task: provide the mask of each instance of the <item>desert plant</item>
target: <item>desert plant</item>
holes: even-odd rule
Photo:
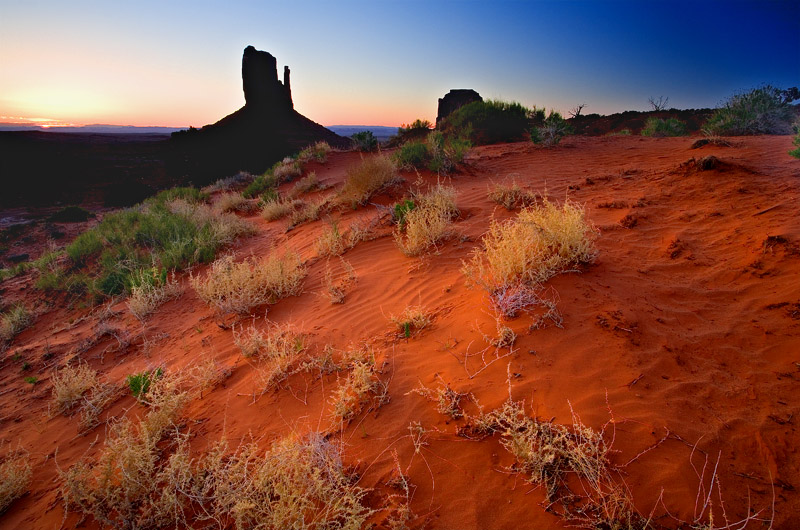
[[[534,143],[549,146],[557,145],[564,137],[572,133],[572,128],[559,112],[551,110],[547,117],[543,119],[541,125],[532,129],[530,133],[531,138]]]
[[[554,275],[577,265],[593,261],[597,252],[594,245],[595,232],[585,220],[583,208],[568,199],[560,207],[544,198],[541,204],[521,210],[517,217],[504,222],[492,221],[488,232],[483,239],[483,249],[476,249],[470,261],[464,264],[463,271],[470,281],[484,287],[490,294],[510,285],[521,283],[532,285],[544,282]]]
[[[29,487],[31,481],[32,471],[29,455],[23,451],[17,451],[16,453],[7,455],[0,463],[0,515],[4,512],[12,502],[23,495]]]
[[[254,203],[246,199],[241,193],[233,192],[224,192],[217,198],[214,204],[215,210],[219,212],[233,212],[237,211],[246,212],[251,211],[254,207]]]
[[[398,135],[402,135],[415,130],[422,130],[427,131],[433,128],[433,123],[426,119],[417,119],[409,124],[402,124],[398,129]]]
[[[17,304],[12,306],[2,313],[0,313],[0,345],[4,342],[9,342],[18,334],[33,322],[33,316],[29,310],[22,304]]]
[[[371,131],[362,131],[352,135],[351,138],[353,145],[353,149],[364,152],[368,152],[376,150],[378,146],[377,140]]]
[[[536,194],[532,193],[521,188],[513,178],[509,184],[498,184],[489,190],[487,197],[493,202],[504,207],[509,211],[518,208],[535,204],[536,200]]]
[[[666,110],[669,99],[668,97],[660,96],[658,98],[652,97],[648,97],[648,102],[652,110],[656,112],[660,112]]]
[[[301,161],[290,157],[285,157],[272,171],[272,173],[277,180],[278,183],[289,181],[301,175],[303,170],[302,163]]]
[[[414,201],[410,199],[406,199],[395,204],[392,209],[392,220],[401,230],[404,228],[406,215],[416,207]]]
[[[398,167],[405,169],[423,168],[429,163],[431,156],[426,142],[419,140],[413,140],[405,143],[395,152],[394,157],[397,163]]]
[[[306,147],[298,155],[298,159],[303,163],[313,159],[321,163],[327,161],[327,156],[331,149],[330,145],[324,141],[319,141],[314,144]]]
[[[226,256],[215,261],[205,278],[190,276],[190,283],[202,300],[222,313],[233,312],[243,314],[260,305],[277,302],[280,298],[299,293],[305,271],[298,256],[290,251],[281,256],[273,253],[266,261],[259,262],[254,257],[238,263],[234,261],[232,256]]]
[[[640,133],[644,136],[659,137],[670,137],[683,136],[687,134],[686,123],[674,118],[669,118],[665,119],[654,117],[649,117]]]
[[[379,406],[387,401],[386,386],[378,378],[374,353],[368,347],[364,351],[352,352],[348,375],[344,382],[334,392],[331,400],[332,408],[332,417],[334,425],[340,425],[356,416],[366,404],[371,401]]]
[[[326,209],[328,205],[328,199],[322,198],[318,200],[301,203],[301,207],[292,211],[289,220],[288,229],[292,229],[304,223],[318,220],[320,216]]]
[[[794,149],[789,151],[790,155],[796,158],[800,158],[800,130],[799,130],[796,135],[793,141],[793,144],[798,147]]]
[[[181,288],[176,279],[173,271],[170,275],[166,269],[153,266],[149,269],[143,269],[133,274],[131,293],[127,303],[129,310],[138,320],[143,320],[164,303],[181,295]]]
[[[428,310],[421,306],[407,306],[400,315],[394,315],[390,316],[390,320],[398,329],[401,335],[405,338],[409,338],[423,329],[431,323],[431,316]]]
[[[280,219],[287,216],[303,203],[301,202],[303,201],[287,199],[280,199],[276,197],[276,198],[264,202],[261,208],[261,214],[264,219],[268,221],[272,221]]]
[[[272,172],[273,168],[263,174],[255,177],[251,183],[243,190],[242,195],[246,198],[255,198],[267,191],[276,189],[279,184],[278,180]]]
[[[97,389],[100,385],[97,373],[86,364],[82,363],[74,365],[67,365],[54,373],[51,379],[52,385],[52,397],[53,403],[59,412],[66,413],[81,401],[86,393]]]
[[[247,172],[239,172],[235,175],[219,179],[217,181],[202,190],[206,192],[240,190],[251,184],[256,178],[255,176]]]
[[[705,130],[712,135],[728,135],[787,134],[791,132],[790,124],[794,115],[788,100],[784,95],[784,91],[770,85],[766,85],[746,92],[733,95],[719,108],[711,115],[705,126]]]
[[[356,166],[349,168],[346,174],[344,183],[338,195],[338,201],[354,208],[367,202],[373,194],[397,179],[396,167],[391,158],[385,155],[374,155],[364,159]]]
[[[339,256],[339,258],[344,274],[339,274],[338,277],[334,277],[333,269],[331,269],[329,261],[326,261],[326,265],[324,277],[325,293],[331,304],[339,304],[344,302],[346,291],[349,286],[356,281],[357,277],[355,270],[352,265]]]
[[[455,189],[439,184],[427,193],[416,195],[413,200],[414,208],[404,214],[402,223],[394,234],[395,241],[403,253],[410,256],[418,255],[443,239],[450,233],[452,220],[459,214],[455,204]]]
[[[289,197],[295,198],[300,195],[316,190],[320,188],[320,183],[315,172],[311,172],[305,177],[297,181],[289,193]]]
[[[448,136],[469,140],[473,145],[479,145],[502,142],[518,141],[524,138],[529,127],[529,119],[533,116],[543,116],[543,110],[529,109],[518,103],[512,103],[495,100],[477,101],[462,106],[444,119],[440,129]]]
[[[159,367],[156,369],[128,375],[126,379],[126,383],[131,391],[132,395],[139,401],[144,401],[152,382],[160,378],[163,374],[163,369]]]

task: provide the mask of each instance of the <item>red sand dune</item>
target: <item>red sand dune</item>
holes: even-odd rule
[[[368,340],[384,363],[382,379],[389,381],[390,403],[356,417],[335,439],[343,442],[345,459],[360,474],[360,486],[382,490],[394,472],[393,450],[414,486],[414,526],[438,529],[563,528],[565,523],[542,507],[544,492],[509,470],[514,461],[494,436],[476,442],[457,434],[466,420],[451,420],[435,411],[435,405],[411,390],[446,383],[459,392],[470,393],[486,411],[500,406],[509,396],[524,401],[530,415],[571,425],[572,413],[614,442],[613,463],[624,467],[621,474],[641,515],[655,514],[654,524],[674,527],[694,519],[699,492],[707,491],[714,464],[728,520],[736,521],[761,511],[748,528],[800,528],[798,429],[800,409],[800,165],[788,155],[790,137],[734,138],[731,147],[709,145],[693,150],[689,138],[569,138],[553,150],[520,143],[473,148],[463,166],[446,181],[456,188],[461,217],[453,224],[458,234],[420,258],[405,257],[396,246],[385,218],[375,239],[362,242],[343,256],[358,274],[342,305],[333,305],[322,296],[325,261],[316,257],[315,241],[325,226],[324,219],[285,232],[286,221],[267,222],[255,214],[248,218],[260,231],[233,249],[239,256],[267,254],[273,247],[298,250],[309,267],[302,294],[268,307],[267,319],[307,333],[312,353],[329,344],[340,350]],[[184,276],[185,294],[161,307],[143,327],[119,301],[108,324],[133,337],[127,349],[109,336],[79,356],[112,381],[122,383],[127,375],[159,364],[172,371],[208,358],[233,371],[224,384],[190,403],[183,416],[193,450],[201,453],[224,434],[234,443],[253,432],[264,446],[287,433],[329,429],[326,416],[337,376],[294,375],[277,389],[260,396],[253,369],[233,343],[232,333],[196,295]],[[564,325],[529,331],[533,316],[523,315],[507,323],[519,336],[510,355],[485,365],[510,350],[485,350],[496,325],[483,290],[466,287],[460,264],[479,243],[491,220],[514,215],[486,199],[489,186],[513,177],[520,185],[559,201],[567,197],[582,204],[599,233],[597,262],[578,273],[562,274],[546,283],[557,295]],[[102,426],[80,436],[74,418],[48,414],[52,368],[74,357],[77,345],[95,333],[98,311],[40,304],[37,322],[14,340],[0,369],[0,430],[3,442],[29,450],[34,472],[30,492],[14,503],[0,519],[2,528],[48,529],[73,527],[80,519],[76,513],[63,514],[57,474],[83,456],[99,455],[107,430]],[[435,313],[432,324],[408,339],[400,337],[388,318],[410,305],[421,305]],[[347,168],[359,160],[357,153],[331,153],[326,164],[309,164],[323,183],[339,186]],[[103,418],[139,414],[141,408],[127,392],[110,406]],[[6,281],[6,299],[33,298],[30,275]],[[340,212],[342,226],[378,216],[383,210],[372,205]],[[377,197],[376,203],[392,204],[419,178],[404,171],[405,184]],[[15,353],[30,361],[40,382],[32,387],[24,382]],[[424,427],[426,444],[417,453],[408,428],[413,421]],[[714,155],[722,163],[704,172],[689,160]],[[722,508],[714,489],[715,524],[722,527]],[[466,413],[477,414],[478,406],[465,400]],[[433,184],[437,176],[426,173],[420,179]],[[149,352],[143,351],[143,336],[152,342]],[[703,485],[697,477],[707,459]]]

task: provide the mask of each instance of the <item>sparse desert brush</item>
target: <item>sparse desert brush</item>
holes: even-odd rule
[[[273,444],[270,450],[262,453],[255,443],[241,445],[232,455],[225,455],[228,446],[222,441],[202,462],[197,476],[203,477],[203,483],[197,487],[205,492],[210,502],[210,511],[228,515],[235,528],[292,529],[314,530],[337,529],[357,530],[363,528],[374,511],[366,507],[363,502],[368,491],[357,486],[356,477],[345,468],[339,446],[330,442],[322,434],[312,433],[304,437],[290,436]]]
[[[326,263],[324,282],[326,290],[325,292],[331,304],[340,304],[344,302],[347,288],[356,281],[357,277],[355,270],[349,262],[345,261],[340,255],[339,259],[344,273],[335,277],[328,260]]]
[[[256,176],[248,172],[240,172],[235,175],[223,178],[204,188],[203,191],[207,193],[218,191],[230,191],[244,188],[255,180]]]
[[[391,158],[385,155],[375,155],[363,159],[360,164],[348,169],[345,182],[339,193],[339,202],[354,208],[367,202],[371,196],[385,186],[391,184],[398,178],[396,167]]]
[[[574,413],[572,427],[527,417],[523,404],[509,400],[499,409],[481,415],[472,422],[475,427],[486,434],[500,433],[502,446],[513,455],[517,461],[515,471],[528,475],[530,483],[543,486],[546,496],[545,503],[549,509],[570,523],[590,528],[607,528],[630,529],[650,527],[635,509],[629,492],[621,479],[615,479],[615,469],[610,462],[611,447],[603,437],[603,431],[598,432],[584,425]],[[577,489],[568,480],[573,475],[581,483]]]
[[[687,134],[686,129],[686,124],[678,119],[672,118],[665,119],[654,117],[650,117],[646,122],[644,127],[641,132],[642,136],[661,137],[670,137],[683,136]]]
[[[353,144],[353,148],[358,151],[369,152],[376,150],[378,146],[377,140],[371,131],[362,131],[352,135],[351,138]]]
[[[402,227],[398,226],[398,230],[394,234],[395,241],[403,253],[410,256],[417,255],[436,244],[449,235],[453,219],[459,214],[455,204],[455,189],[439,184],[427,193],[416,195],[413,200],[414,208],[404,213]]]
[[[302,201],[289,199],[281,199],[276,197],[264,202],[261,208],[261,216],[268,221],[272,221],[280,219],[287,216],[303,204]]]
[[[592,262],[597,252],[594,245],[595,233],[591,225],[586,222],[583,207],[567,199],[561,206],[544,199],[541,204],[521,210],[516,218],[502,222],[492,221],[489,230],[483,239],[483,249],[476,249],[469,261],[461,269],[470,281],[493,293],[507,286],[523,283],[533,285],[544,282],[555,275],[583,263]]]
[[[1,515],[11,504],[15,500],[23,495],[27,490],[31,482],[32,470],[29,455],[23,451],[16,451],[15,453],[9,454],[0,461],[0,513]]]
[[[129,310],[138,320],[143,320],[151,314],[164,303],[179,296],[182,291],[173,271],[170,275],[164,267],[160,269],[155,266],[146,270],[141,270],[134,274],[132,282],[131,293],[127,303]]]
[[[294,159],[290,157],[286,157],[274,168],[272,172],[278,183],[290,181],[302,175],[303,170],[301,161]]]
[[[334,392],[331,400],[333,425],[340,425],[349,420],[359,413],[366,404],[373,402],[375,406],[379,406],[388,401],[387,385],[381,381],[378,377],[374,352],[368,348],[364,351],[350,352],[349,372],[346,378]]]
[[[255,208],[254,203],[245,198],[241,193],[235,192],[226,192],[219,195],[214,204],[215,210],[219,212],[233,212],[237,211],[244,212],[248,212]]]
[[[324,230],[316,242],[317,250],[318,254],[323,257],[334,256],[339,256],[370,236],[371,232],[369,226],[358,222],[353,223],[347,231],[343,233],[339,228],[339,221],[331,218],[328,222],[328,226]]]
[[[141,372],[134,374],[128,375],[126,379],[126,383],[131,391],[132,395],[138,400],[145,403],[146,396],[150,388],[151,383],[162,377],[163,373],[164,373],[162,368],[158,367],[158,368]]]
[[[302,194],[308,193],[315,190],[320,189],[320,183],[315,172],[311,172],[305,177],[297,181],[289,193],[289,197],[294,198]]]
[[[447,384],[442,382],[436,390],[428,388],[421,384],[420,387],[414,389],[408,393],[415,393],[425,398],[430,401],[437,403],[437,411],[441,414],[449,416],[453,419],[458,419],[464,416],[463,410],[460,405],[462,399],[469,394],[456,392]]]
[[[704,129],[711,134],[728,136],[768,134],[788,134],[792,133],[791,122],[794,115],[791,104],[797,97],[796,89],[782,90],[770,85],[766,85],[746,92],[735,94],[726,101],[723,106],[717,109],[708,120]]]
[[[798,147],[789,151],[790,155],[796,158],[800,158],[800,120],[793,125],[794,132],[795,131],[796,135],[793,140],[793,144]]]
[[[510,183],[497,184],[488,191],[488,199],[505,208],[510,211],[522,207],[534,205],[537,199],[537,195],[521,188],[513,178]]]
[[[22,304],[16,304],[5,310],[0,316],[0,345],[5,342],[9,342],[19,333],[31,324],[34,318],[31,312]]]
[[[427,309],[421,306],[407,306],[400,315],[394,315],[390,316],[390,321],[395,324],[403,337],[408,338],[420,331],[430,324],[431,320],[431,314]]]
[[[450,173],[463,159],[471,145],[469,141],[445,136],[442,132],[435,131],[429,133],[424,139],[412,140],[404,143],[394,155],[398,167],[405,169],[421,169],[426,168],[437,173]]]
[[[242,191],[242,195],[246,198],[255,198],[270,190],[275,190],[280,183],[272,172],[274,168],[257,177]]]
[[[542,120],[540,125],[533,128],[530,132],[531,139],[534,143],[549,146],[555,146],[567,135],[572,134],[573,130],[567,121],[561,114],[553,110],[551,110],[547,117]]]
[[[308,146],[301,151],[298,156],[298,160],[304,163],[313,159],[321,163],[325,162],[327,160],[327,156],[331,149],[330,145],[324,141],[320,141]]]
[[[59,412],[66,413],[81,401],[86,393],[97,389],[100,385],[97,372],[84,363],[78,363],[75,365],[68,365],[57,371],[53,375],[51,379],[52,385],[52,395],[53,403]]]
[[[321,214],[328,208],[328,200],[323,198],[316,201],[303,202],[301,207],[291,212],[288,228],[292,229],[304,223],[318,220]]]
[[[506,285],[490,293],[490,301],[492,308],[504,318],[508,319],[515,318],[521,312],[528,308],[543,303],[540,294],[542,288],[537,284],[531,285],[524,283],[518,283],[514,284]]]
[[[268,390],[294,373],[298,369],[297,362],[306,349],[304,336],[287,325],[271,325],[263,332],[256,330],[254,325],[249,331],[249,336],[240,338],[242,353],[246,349],[255,350],[254,356],[262,363],[257,367],[259,380],[264,391]]]
[[[265,262],[250,258],[238,263],[234,261],[232,256],[226,256],[215,261],[204,278],[199,276],[190,276],[190,282],[200,298],[221,313],[232,312],[242,314],[247,313],[256,306],[275,303],[280,299],[299,292],[305,272],[299,257],[295,253],[288,252],[282,255],[272,254]]]

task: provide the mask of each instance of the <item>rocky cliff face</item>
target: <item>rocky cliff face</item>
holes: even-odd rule
[[[470,89],[452,89],[442,98],[438,98],[438,109],[436,121],[437,129],[443,119],[459,108],[469,103],[476,101],[482,101],[482,97],[474,90]]]
[[[175,153],[170,164],[170,173],[195,177],[200,182],[222,177],[243,170],[254,172],[262,172],[277,161],[317,141],[324,140],[334,146],[348,146],[349,141],[298,113],[294,109],[291,93],[290,71],[288,66],[284,66],[283,83],[278,79],[276,58],[269,53],[249,46],[244,51],[242,61],[242,77],[245,105],[237,111],[210,125],[173,134],[172,141]]]

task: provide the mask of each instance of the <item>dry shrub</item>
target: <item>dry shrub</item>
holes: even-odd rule
[[[215,261],[205,278],[190,276],[190,283],[202,300],[222,313],[234,312],[241,314],[247,313],[256,306],[275,303],[280,299],[300,292],[302,280],[306,272],[298,256],[290,251],[281,256],[272,254],[266,261],[260,261],[253,257],[238,263],[234,262],[233,256],[226,256]]]
[[[68,365],[54,373],[51,380],[53,386],[52,391],[52,397],[54,404],[58,411],[65,414],[83,399],[84,394],[99,388],[100,384],[97,373],[86,364],[82,363],[75,365]]]
[[[498,433],[501,437],[501,443],[517,460],[514,470],[527,474],[531,483],[543,486],[546,494],[545,506],[572,524],[592,528],[634,529],[647,527],[634,508],[630,494],[622,481],[614,478],[614,469],[609,461],[610,445],[605,442],[602,431],[598,432],[584,425],[574,413],[572,427],[528,417],[525,413],[523,403],[508,400],[501,408],[474,418],[474,428],[485,434]],[[577,488],[568,486],[569,476],[575,476],[582,486]]]
[[[292,211],[290,219],[288,229],[292,229],[301,224],[317,220],[320,216],[327,206],[327,199],[319,199],[321,200],[309,202],[304,204],[299,209]]]
[[[481,286],[491,293],[509,286],[522,283],[532,285],[544,282],[555,275],[577,265],[593,261],[597,253],[594,243],[595,233],[591,225],[585,221],[583,208],[568,200],[560,207],[545,199],[541,205],[521,210],[516,218],[504,222],[492,221],[488,232],[483,239],[483,249],[476,249],[470,261],[464,264],[462,270],[471,282]]]
[[[326,290],[326,294],[331,304],[336,304],[343,303],[347,288],[357,280],[357,274],[351,264],[340,257],[339,258],[344,274],[340,274],[336,279],[328,261],[326,261],[326,266],[324,280]]]
[[[9,342],[19,333],[27,327],[33,322],[33,316],[27,308],[23,304],[18,304],[13,306],[6,311],[0,314],[0,345],[5,342]]]
[[[298,156],[298,160],[304,163],[310,161],[312,158],[321,163],[327,161],[327,156],[331,149],[330,145],[324,141],[319,141],[314,144],[308,146],[301,151]]]
[[[370,403],[374,406],[380,406],[388,401],[388,385],[379,380],[374,352],[367,346],[365,349],[349,352],[348,367],[350,371],[346,379],[334,392],[331,402],[332,406],[332,417],[334,425],[340,425],[356,416],[364,406]]]
[[[254,203],[245,198],[241,193],[233,192],[221,193],[214,204],[214,209],[220,212],[236,212],[234,211],[248,212],[254,210]]]
[[[292,189],[289,192],[289,197],[294,198],[302,194],[308,193],[312,191],[322,188],[315,172],[311,172],[305,177],[296,182]]]
[[[462,399],[469,394],[454,391],[449,385],[442,382],[438,388],[434,390],[421,385],[408,393],[415,393],[437,404],[437,411],[441,414],[450,416],[453,419],[458,419],[464,416],[463,410],[460,405]]]
[[[32,470],[29,455],[23,451],[17,451],[13,454],[8,454],[0,463],[0,515],[4,512],[12,502],[23,495],[27,490],[31,482]]]
[[[408,338],[426,327],[431,321],[431,316],[428,310],[421,306],[407,306],[399,316],[394,315],[390,316],[390,321],[397,326],[400,332],[404,337]]]
[[[541,288],[538,284],[533,286],[522,283],[518,283],[501,287],[490,294],[490,304],[495,311],[504,318],[508,319],[515,318],[521,312],[531,307],[542,303],[540,296]]]
[[[372,195],[385,186],[393,182],[398,178],[396,166],[391,158],[385,155],[368,156],[358,165],[350,168],[347,172],[345,182],[339,193],[338,203],[350,206],[354,208],[367,202]]]
[[[302,173],[302,162],[294,159],[290,157],[286,157],[274,168],[273,173],[278,182],[284,182],[300,176]]]
[[[359,243],[369,238],[373,234],[369,224],[356,222],[352,224],[347,232],[343,233],[339,230],[339,224],[337,220],[330,219],[326,228],[317,240],[317,251],[319,255],[323,257],[330,256],[339,256]]]
[[[280,219],[287,216],[303,204],[302,201],[296,200],[274,198],[274,199],[265,202],[261,208],[261,216],[268,221],[272,221]]]
[[[171,494],[182,485],[179,481],[187,478],[188,470],[185,445],[181,448],[181,440],[175,425],[179,412],[188,400],[189,392],[183,387],[188,382],[185,378],[166,376],[153,382],[147,396],[149,409],[144,418],[136,422],[126,418],[113,425],[107,437],[104,450],[96,462],[83,458],[65,472],[60,473],[63,483],[61,492],[67,509],[73,508],[93,517],[101,524],[118,528],[138,528],[159,527],[176,521],[177,498]],[[162,458],[159,442],[168,434],[173,435],[180,448],[168,459]]]
[[[288,325],[270,325],[266,331],[259,330],[255,325],[255,321],[247,330],[237,332],[234,329],[234,342],[240,349],[245,357],[254,357],[263,363],[258,369],[264,392],[295,373],[296,362],[306,349],[305,340],[302,334],[297,333]]]
[[[134,283],[127,305],[132,314],[139,320],[143,320],[150,315],[159,307],[167,301],[179,297],[182,292],[173,272],[162,282],[156,274],[158,269],[140,271],[134,275]]]
[[[229,516],[237,530],[254,529],[270,529],[325,530],[330,529],[355,530],[364,528],[367,520],[374,513],[361,502],[368,491],[355,485],[357,481],[343,466],[340,448],[318,433],[312,433],[302,438],[290,437],[277,442],[263,455],[254,442],[241,446],[232,454],[225,457],[226,445],[223,441],[205,458],[201,466],[203,481],[197,487],[210,502],[208,513],[215,513],[220,527],[229,527],[225,520]]]
[[[415,196],[414,200],[415,208],[406,213],[401,229],[393,234],[396,242],[405,255],[417,255],[447,237],[450,232],[452,220],[459,214],[455,204],[455,189],[448,187],[439,184],[427,193]]]
[[[535,204],[537,198],[536,194],[522,189],[513,179],[510,184],[497,184],[488,192],[488,199],[497,204],[502,206],[508,210],[513,210],[517,208],[530,206]]]
[[[203,238],[213,242],[219,246],[226,246],[231,244],[240,236],[255,233],[255,228],[247,221],[231,213],[219,213],[206,204],[188,202],[182,199],[176,199],[166,204],[169,210],[188,219],[198,226],[209,225],[208,233],[203,233]]]

